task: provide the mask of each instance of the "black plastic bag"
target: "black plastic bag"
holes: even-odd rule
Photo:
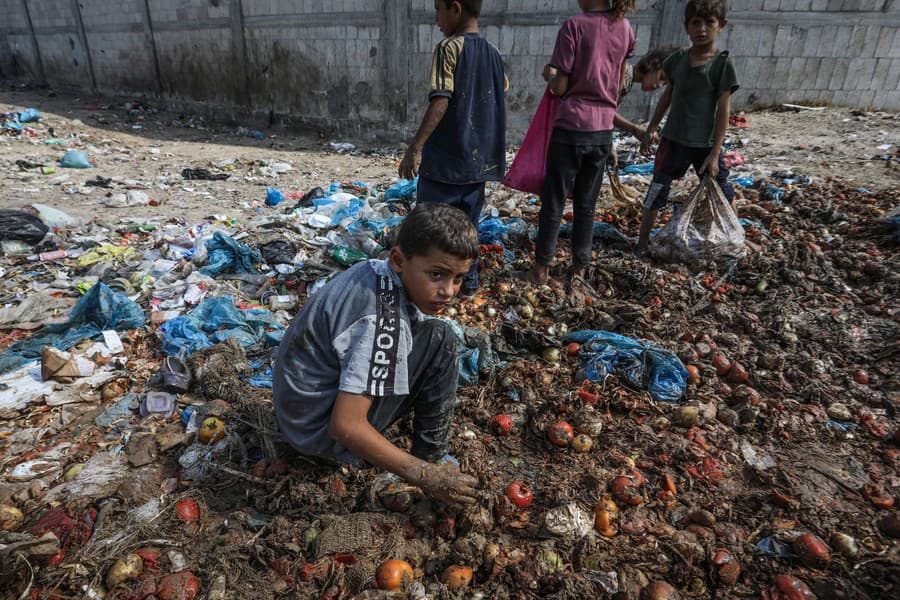
[[[296,250],[293,244],[286,240],[275,240],[260,246],[260,251],[263,258],[268,265],[285,264],[293,264]]]
[[[44,237],[49,229],[38,217],[23,211],[8,209],[0,209],[0,240],[21,240],[33,245],[38,244]]]

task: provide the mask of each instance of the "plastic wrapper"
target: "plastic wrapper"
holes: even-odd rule
[[[704,177],[700,184],[692,193],[688,201],[660,232],[652,238],[650,244],[650,253],[654,258],[667,262],[679,262],[690,263],[703,260],[724,260],[742,257],[745,251],[745,234],[737,216],[716,182],[709,177]]]
[[[583,330],[571,333],[563,338],[564,343],[575,342],[581,344],[582,366],[587,377],[594,381],[601,381],[611,374],[623,379],[635,388],[647,390],[656,401],[676,402],[683,397],[687,384],[687,372],[681,360],[673,353],[655,344],[604,331]]]

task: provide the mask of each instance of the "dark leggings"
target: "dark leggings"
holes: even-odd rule
[[[538,221],[538,233],[536,241],[535,260],[537,264],[548,266],[552,263],[556,254],[560,224],[568,190],[572,185],[573,194],[572,265],[577,268],[584,267],[590,262],[595,210],[611,145],[573,145],[552,141],[548,147],[547,169],[541,193],[541,205]]]

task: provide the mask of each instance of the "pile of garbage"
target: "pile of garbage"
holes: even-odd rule
[[[324,183],[310,190],[268,189],[264,205],[246,222],[220,218],[192,224],[174,216],[140,220],[99,217],[83,222],[39,203],[0,213],[3,289],[0,327],[0,589],[12,597],[211,599],[284,595],[329,598],[429,597],[780,598],[888,597],[897,594],[900,576],[898,363],[898,195],[792,173],[740,173],[735,210],[745,234],[744,253],[690,262],[653,263],[634,258],[630,246],[639,227],[634,202],[649,183],[648,166],[639,162],[617,173],[619,203],[604,203],[595,226],[595,260],[583,277],[532,287],[512,279],[511,272],[531,263],[538,206],[535,197],[494,187],[480,224],[483,289],[444,312],[459,335],[461,387],[450,455],[481,481],[483,501],[465,510],[433,503],[416,488],[371,469],[317,465],[291,451],[279,440],[271,403],[271,360],[285,328],[308,297],[344,267],[383,254],[414,199],[415,181]],[[389,431],[389,438],[404,447],[410,426],[402,423]],[[687,200],[693,182],[683,181],[672,196]]]

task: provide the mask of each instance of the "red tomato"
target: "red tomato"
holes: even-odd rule
[[[199,507],[196,500],[191,498],[178,501],[176,505],[176,510],[179,520],[186,522],[195,522],[199,520]]]
[[[559,422],[550,426],[547,431],[547,436],[550,442],[555,445],[561,447],[567,447],[572,440],[574,433],[572,426],[565,422]]]
[[[513,425],[512,419],[507,415],[495,415],[491,421],[491,429],[495,435],[502,436],[506,436],[510,435]]]
[[[414,574],[411,566],[407,561],[396,559],[392,559],[386,561],[379,566],[376,572],[376,584],[378,589],[396,592],[404,592],[414,580]]]
[[[716,354],[712,361],[712,365],[716,370],[719,376],[723,376],[727,375],[730,370],[732,365],[730,360],[722,354]]]
[[[580,344],[576,342],[571,342],[566,347],[566,352],[571,356],[575,356],[579,354],[580,348]]]
[[[473,568],[459,565],[450,565],[445,571],[442,577],[442,582],[452,591],[457,591],[462,589],[468,587],[472,580],[473,576]]]
[[[695,384],[699,384],[701,380],[699,370],[697,366],[693,365],[688,365],[685,367],[688,374],[688,378],[689,382]]]
[[[509,484],[506,489],[506,495],[512,503],[521,508],[525,508],[531,504],[533,500],[533,492],[524,484],[517,481]]]
[[[163,577],[160,581],[157,590],[157,596],[162,600],[191,600],[199,595],[200,589],[200,583],[196,576],[189,572],[180,572]]]

